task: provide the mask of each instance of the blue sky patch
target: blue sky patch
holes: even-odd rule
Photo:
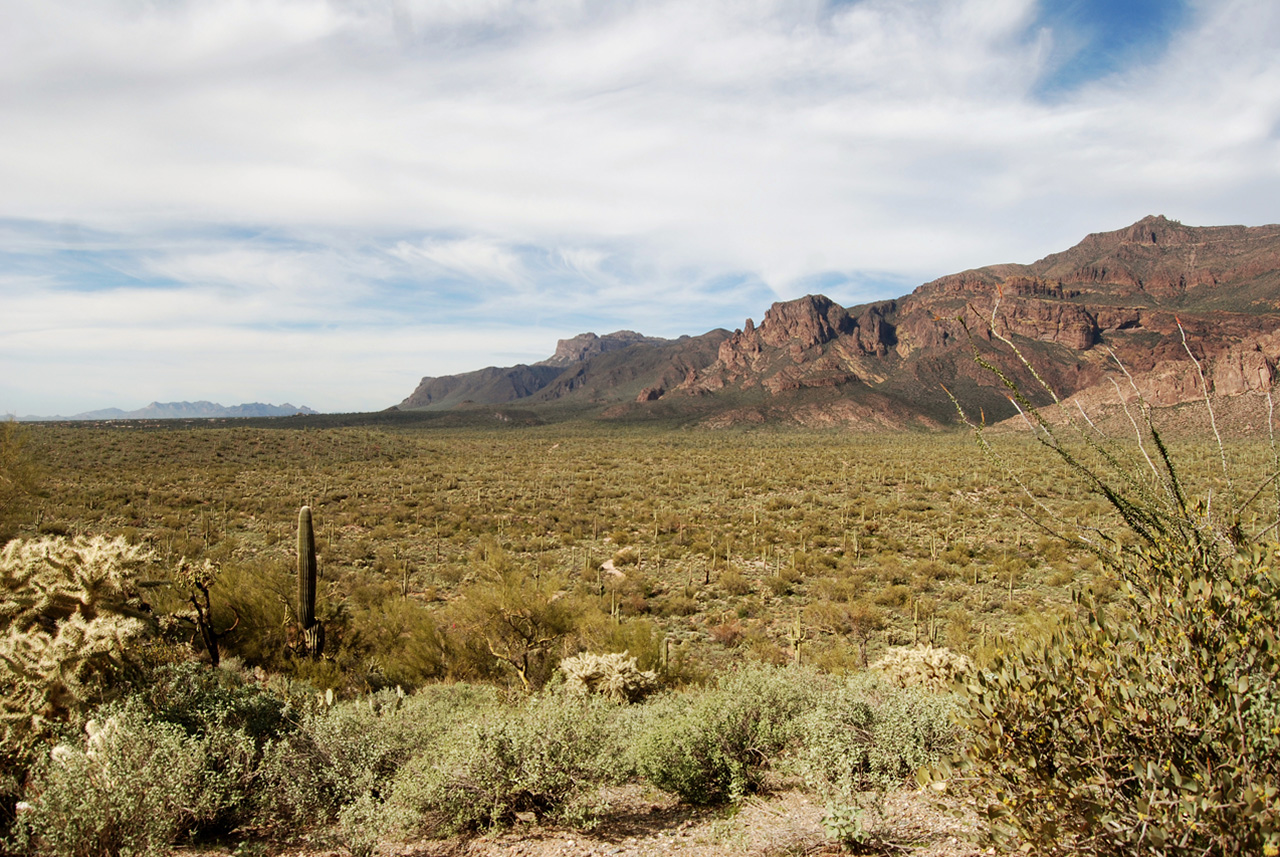
[[[1186,0],[1046,0],[1040,4],[1038,16],[1029,29],[1028,37],[1033,39],[1047,29],[1052,35],[1053,47],[1048,72],[1037,84],[1036,91],[1041,97],[1051,98],[1067,94],[1090,82],[1123,72],[1131,67],[1155,62],[1163,55],[1172,37],[1191,17]]]

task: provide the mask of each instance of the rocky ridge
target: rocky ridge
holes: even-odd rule
[[[582,362],[604,353],[629,347],[633,345],[664,345],[670,340],[645,336],[634,331],[623,330],[599,336],[591,332],[583,333],[569,339],[559,339],[553,356],[534,365],[564,367]]]
[[[1006,342],[1014,343],[1028,364],[1062,396],[1096,403],[1139,394],[1155,406],[1177,405],[1205,395],[1232,396],[1271,389],[1280,355],[1280,226],[1191,227],[1154,215],[1121,230],[1091,234],[1070,249],[1029,264],[999,264],[941,277],[898,299],[846,308],[819,294],[773,304],[758,327],[748,318],[741,329],[658,341],[625,330],[602,338],[587,334],[560,342],[556,355],[536,368],[557,374],[530,393],[511,383],[501,393],[531,402],[582,401],[604,406],[601,416],[632,419],[650,413],[683,413],[710,427],[784,420],[807,425],[929,427],[957,419],[951,396],[991,421],[1014,413],[1000,381],[974,361],[975,353],[998,363],[1026,392],[1039,393],[1031,371],[1012,355]]]

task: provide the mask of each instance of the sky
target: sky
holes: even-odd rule
[[[0,365],[0,413],[51,415],[182,400],[289,403],[328,412],[380,410],[408,396],[421,378],[549,358],[559,338],[624,329],[670,338],[759,320],[772,302],[820,292],[846,305],[896,297],[946,273],[1002,262],[1029,262],[1155,213],[1197,226],[1280,222],[1280,5],[1273,0],[188,0],[0,0]]]

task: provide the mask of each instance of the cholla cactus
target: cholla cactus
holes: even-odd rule
[[[639,671],[636,658],[624,652],[599,655],[584,653],[562,660],[559,666],[566,677],[566,687],[583,694],[599,693],[616,702],[637,702],[655,689],[657,679],[655,671]]]
[[[899,647],[888,648],[884,656],[871,668],[881,672],[893,683],[902,687],[919,687],[938,692],[949,690],[957,679],[972,670],[972,663],[968,657],[954,652],[947,648],[927,645],[919,648]]]
[[[0,729],[0,754],[11,763],[18,761],[34,738],[43,732],[48,722],[62,719],[74,708],[92,701],[106,686],[110,678],[124,663],[128,646],[151,630],[150,610],[138,595],[137,576],[153,560],[149,550],[128,544],[124,539],[49,537],[9,542],[0,554]]]

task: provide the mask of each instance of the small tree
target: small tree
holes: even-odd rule
[[[466,588],[450,613],[463,630],[481,640],[490,656],[505,668],[513,671],[526,692],[540,688],[551,675],[559,659],[556,649],[575,628],[575,611],[561,590],[562,581],[555,577],[533,575],[514,565],[499,546],[485,546],[480,566],[480,579]]]
[[[219,572],[216,566],[208,559],[198,563],[183,557],[175,571],[175,577],[188,591],[188,600],[193,609],[193,616],[199,635],[210,660],[211,665],[217,667],[220,663],[220,641],[223,636],[236,628],[239,623],[239,614],[231,626],[221,631],[216,630],[213,620],[210,589],[216,581]]]

